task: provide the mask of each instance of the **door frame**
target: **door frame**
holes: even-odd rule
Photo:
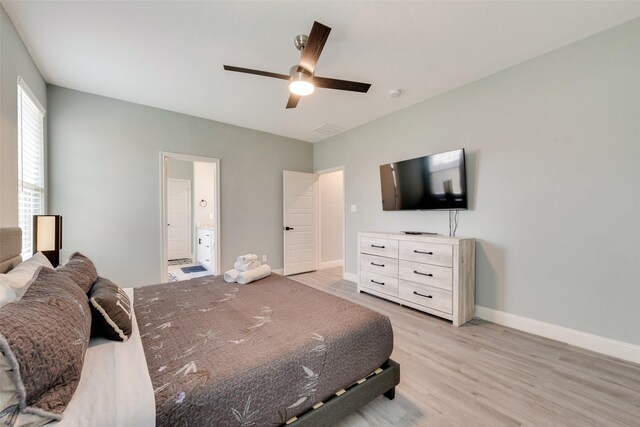
[[[167,184],[172,181],[187,183],[189,189],[188,198],[188,219],[189,241],[189,255],[194,256],[193,252],[194,248],[193,229],[193,209],[192,190],[193,192],[192,184],[192,180],[181,179],[177,178],[167,178]],[[167,259],[168,257],[168,241],[167,243]],[[167,201],[168,203],[168,196]]]
[[[161,239],[160,256],[161,260],[160,279],[160,283],[164,283],[167,281],[168,269],[168,255],[167,232],[166,228],[167,220],[167,180],[166,161],[169,159],[188,161],[194,161],[212,163],[215,165],[215,185],[216,221],[215,242],[216,246],[215,257],[216,274],[220,274],[221,270],[221,229],[220,206],[220,159],[216,158],[185,154],[161,151],[159,152],[160,210],[160,224],[159,222]]]
[[[320,175],[322,175],[338,171],[342,171],[342,176],[343,180],[342,184],[343,188],[343,213],[342,218],[343,222],[342,243],[342,276],[344,276],[346,265],[346,215],[347,211],[346,196],[346,174],[345,165],[319,170],[314,172],[318,177],[318,185]],[[320,269],[321,263],[321,252],[322,248],[321,229],[321,211],[320,184],[319,187],[317,205],[318,213],[317,218],[318,229],[317,248],[318,268]]]

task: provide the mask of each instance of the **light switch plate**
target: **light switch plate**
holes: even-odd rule
[[[355,205],[351,205],[350,208],[351,213],[355,213],[357,210],[357,206]]]
[[[262,256],[262,261],[263,263],[267,263],[268,262],[268,258],[266,254]]]

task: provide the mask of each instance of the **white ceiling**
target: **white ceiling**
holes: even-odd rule
[[[583,2],[499,1],[439,2],[399,1],[377,2],[334,1],[316,2],[241,1],[225,2],[137,2],[7,1],[2,2],[47,82],[56,85],[314,142],[327,137],[311,130],[325,122],[349,129],[639,16],[640,2]],[[292,38],[299,33],[308,34],[314,19],[333,28],[316,69],[316,75],[373,83],[368,95],[323,89],[300,101],[297,109],[285,110],[288,94],[287,81],[222,71],[223,63],[287,74],[289,67],[300,60]],[[400,98],[388,97],[390,89],[403,89]]]

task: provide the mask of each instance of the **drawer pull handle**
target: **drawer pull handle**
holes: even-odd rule
[[[371,247],[376,248],[384,249],[386,247],[383,245],[377,245],[371,244]]]
[[[428,252],[416,250],[415,250],[412,252],[419,254],[433,255],[433,252]]]
[[[433,274],[429,273],[422,273],[416,270],[414,270],[414,272],[415,274],[429,277],[433,277]]]
[[[376,284],[384,286],[386,284],[383,282],[379,282],[375,280],[371,279],[371,282]]]
[[[423,297],[428,298],[433,298],[432,295],[426,295],[416,292],[418,291],[413,291],[413,294]]]
[[[372,262],[371,261],[371,265],[381,267],[385,267],[385,265],[384,264],[380,264]]]

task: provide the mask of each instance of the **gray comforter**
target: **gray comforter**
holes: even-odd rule
[[[341,389],[368,375],[388,359],[393,348],[393,335],[389,319],[369,309],[274,274],[251,285],[226,284],[221,277],[196,279],[135,289],[135,310],[155,394],[157,426],[210,426],[261,426],[280,425]]]

